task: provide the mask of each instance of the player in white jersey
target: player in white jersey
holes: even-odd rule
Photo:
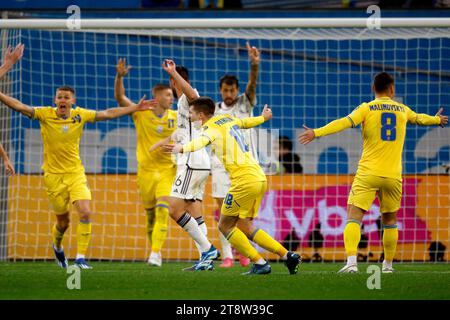
[[[251,64],[249,79],[245,92],[239,95],[239,82],[237,76],[227,74],[220,78],[220,90],[222,101],[216,104],[215,115],[224,114],[230,114],[237,118],[245,118],[253,116],[253,110],[256,104],[256,87],[259,71],[260,55],[259,50],[255,47],[251,47],[248,42],[246,44]],[[216,209],[214,215],[217,220],[219,216],[219,211],[222,205],[224,199],[231,185],[228,174],[219,160],[215,155],[212,155],[211,162],[212,184],[212,194],[216,204]],[[221,267],[232,267],[234,263],[233,255],[231,246],[223,235],[219,233],[222,250],[222,262]],[[256,146],[256,134],[254,129],[241,130],[243,134],[252,156],[258,163],[258,156]],[[239,260],[242,266],[247,266],[250,262],[248,258],[241,256]]]
[[[192,153],[180,155],[177,159],[177,171],[171,194],[171,199],[169,203],[169,214],[193,239],[199,251],[201,265],[197,264],[184,270],[211,270],[213,266],[212,260],[217,259],[220,255],[219,251],[210,243],[207,237],[207,228],[202,215],[202,202],[205,185],[210,171],[210,158],[206,150],[204,149]],[[189,102],[199,97],[198,92],[190,86],[188,70],[184,67],[180,66],[177,67],[172,60],[165,60],[163,64],[163,68],[170,76],[170,84],[178,100],[177,121],[177,129],[171,137],[177,143],[183,144],[198,137],[201,131],[201,122],[197,123],[190,122],[189,109]],[[210,264],[205,268],[204,260],[210,261]],[[157,144],[162,145],[164,140]]]
[[[201,211],[201,202],[203,199],[205,185],[211,169],[210,158],[206,148],[189,154],[183,154],[177,157],[177,171],[176,180],[173,186],[171,195],[178,198],[190,201],[195,201]],[[171,76],[171,85],[178,97],[177,108],[177,130],[173,137],[178,143],[184,144],[198,137],[201,131],[201,123],[194,123],[190,121],[189,110],[189,101],[196,99],[199,95],[196,89],[189,88],[185,89],[188,96],[185,94],[180,85],[178,85],[174,77]],[[176,72],[181,76],[182,73],[188,74],[185,67],[179,66],[178,69],[182,72]],[[166,71],[170,70],[170,65]]]

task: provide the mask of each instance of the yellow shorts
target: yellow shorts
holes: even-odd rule
[[[398,179],[377,176],[369,175],[361,175],[357,174],[354,179],[347,203],[367,211],[369,210],[377,194],[380,204],[380,212],[383,213],[397,212],[400,207],[400,205],[402,194],[402,181]]]
[[[57,215],[69,212],[69,204],[79,200],[91,200],[91,192],[88,186],[86,177],[84,172],[79,173],[63,174],[44,173],[44,183],[50,202],[52,208]]]
[[[238,185],[232,184],[223,202],[221,209],[221,215],[228,216],[238,217],[242,219],[249,218],[256,218],[258,215],[259,208],[267,187],[267,181],[256,181],[247,183],[244,185],[240,184]]]
[[[147,170],[140,168],[138,168],[137,182],[143,205],[145,209],[150,209],[155,207],[157,199],[161,197],[166,197],[170,196],[173,182],[175,178],[176,172],[176,167],[168,168],[160,171],[156,170]]]

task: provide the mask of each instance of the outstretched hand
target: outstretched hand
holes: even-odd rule
[[[270,107],[266,104],[263,109],[261,116],[263,116],[265,121],[267,121],[271,119],[273,115],[272,116],[272,111]]]
[[[154,144],[149,148],[149,151],[152,152],[154,151],[158,148],[163,146],[164,145],[169,143],[171,139],[171,137],[170,136],[160,140]]]
[[[16,62],[22,58],[24,49],[24,44],[19,43],[13,50],[11,45],[7,48],[4,54],[4,59],[3,61],[6,65],[11,66],[15,64]]]
[[[15,175],[15,172],[14,167],[10,161],[9,159],[4,161],[5,168],[7,175]]]
[[[448,116],[444,116],[440,114],[443,112],[443,108],[440,108],[438,112],[437,111],[436,116],[439,116],[440,120],[440,127],[443,127],[448,124]]]
[[[303,127],[305,130],[304,132],[299,135],[298,134],[298,139],[301,144],[306,145],[315,139],[315,135],[314,131],[305,125],[303,125]]]
[[[249,43],[250,42],[246,42],[246,47],[248,51],[248,54],[250,59],[253,64],[259,64],[260,62],[260,53],[259,51],[255,46],[251,47]]]
[[[181,153],[183,149],[183,146],[180,144],[166,144],[162,146],[162,150],[163,149],[165,153],[170,153],[174,154]]]
[[[170,74],[174,73],[176,70],[176,65],[174,61],[169,59],[165,59],[163,62],[162,66],[165,71]]]
[[[126,65],[126,59],[124,58],[120,58],[116,67],[117,75],[121,77],[123,77],[127,75],[129,71],[132,67],[131,65],[127,66]]]
[[[137,105],[137,111],[141,111],[152,110],[158,105],[158,102],[154,99],[149,100],[145,100],[146,96],[145,94],[140,100]]]

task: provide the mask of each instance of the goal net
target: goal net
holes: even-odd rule
[[[170,58],[189,69],[191,84],[203,95],[220,101],[219,78],[226,73],[237,75],[242,94],[245,90],[250,70],[250,62],[245,44],[247,40],[261,51],[260,71],[257,83],[255,115],[260,113],[264,104],[272,106],[274,117],[258,129],[258,142],[261,164],[268,174],[269,188],[255,223],[291,249],[302,253],[305,261],[337,261],[345,258],[342,233],[346,222],[346,201],[361,152],[362,141],[359,127],[317,140],[303,148],[296,139],[303,126],[318,127],[348,114],[361,103],[372,100],[371,83],[376,72],[386,71],[394,75],[396,83],[396,100],[405,103],[418,113],[435,114],[441,106],[448,115],[450,107],[450,29],[446,27],[384,27],[372,30],[359,26],[296,27],[258,28],[253,27],[203,28],[186,27],[172,28],[129,28],[118,23],[116,28],[84,28],[80,30],[12,27],[2,23],[0,45],[3,51],[8,45],[25,44],[24,58],[0,81],[0,90],[32,106],[52,106],[56,87],[68,84],[76,89],[77,105],[98,110],[117,106],[114,96],[115,67],[119,58],[126,58],[132,69],[124,80],[126,95],[136,102],[146,93],[149,98],[153,84],[170,82],[161,66],[163,59]],[[81,142],[81,155],[92,193],[92,240],[86,256],[90,259],[144,261],[148,256],[150,247],[145,230],[145,215],[136,184],[136,132],[130,116],[86,125]],[[396,259],[402,261],[449,260],[443,246],[449,248],[450,183],[448,166],[450,162],[450,128],[408,126],[404,150],[404,179],[402,205],[398,214],[399,236]],[[1,140],[15,166],[17,176],[6,177],[2,166],[0,192],[0,258],[9,260],[52,259],[51,230],[54,220],[44,188],[41,167],[43,156],[39,124],[1,105],[0,111]],[[363,220],[363,235],[360,245],[360,260],[377,261],[383,253],[379,204],[376,200]],[[194,260],[199,257],[194,243],[176,223],[169,221],[169,231],[161,255],[168,260]],[[284,136],[293,142],[293,152],[299,155],[303,174],[290,174],[278,160],[279,139]],[[211,241],[220,249],[209,178],[203,203],[203,211]],[[75,257],[78,214],[71,208],[71,225],[66,234],[63,244],[70,259]]]

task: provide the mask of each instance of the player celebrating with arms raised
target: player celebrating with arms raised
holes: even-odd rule
[[[214,116],[215,104],[210,98],[202,97],[191,102],[190,115],[192,121],[201,121],[204,130],[199,137],[186,144],[166,145],[166,150],[176,153],[187,153],[202,149],[211,144],[212,150],[223,164],[230,176],[231,186],[221,207],[221,214],[219,224],[219,230],[226,238],[239,252],[253,261],[255,265],[245,274],[267,274],[271,272],[271,267],[250,243],[249,239],[265,249],[280,256],[285,262],[291,274],[297,273],[300,257],[297,253],[290,252],[264,231],[253,226],[253,219],[257,217],[260,204],[267,188],[267,182],[264,172],[250,153],[248,147],[244,142],[240,129],[254,127],[272,118],[272,113],[266,104],[261,116],[241,119],[228,115],[220,115]]]
[[[394,80],[392,76],[383,72],[375,76],[372,88],[375,94],[375,100],[368,103],[363,103],[346,117],[333,121],[325,126],[314,130],[304,127],[306,131],[299,135],[299,140],[304,146],[316,138],[336,133],[348,128],[362,124],[363,144],[363,151],[348,199],[348,215],[347,222],[344,232],[344,243],[347,256],[347,263],[338,273],[350,273],[357,272],[357,249],[361,236],[360,226],[364,213],[369,210],[377,193],[380,203],[383,227],[383,243],[385,257],[382,268],[382,273],[393,273],[392,263],[395,255],[398,238],[397,217],[402,193],[402,153],[405,137],[407,123],[422,125],[438,125],[442,127],[448,123],[448,117],[441,115],[442,109],[434,116],[416,113],[407,106],[392,100],[395,94]]]
[[[170,194],[176,171],[176,167],[172,160],[171,156],[157,150],[150,151],[148,147],[160,140],[171,136],[176,127],[177,112],[171,109],[173,102],[173,95],[172,90],[168,85],[158,84],[153,87],[152,91],[153,97],[157,103],[154,109],[149,111],[133,113],[132,118],[136,129],[138,173],[137,178],[139,190],[147,216],[146,223],[146,230],[148,239],[151,244],[151,252],[147,261],[149,265],[160,267],[162,263],[161,250],[166,239],[168,227],[169,207],[168,198]],[[120,106],[126,106],[133,102],[125,94],[123,79],[131,67],[126,65],[126,59],[119,59],[115,81],[115,97]]]
[[[0,101],[13,110],[19,112],[33,120],[39,120],[44,149],[44,158],[42,168],[44,172],[44,183],[52,208],[56,215],[56,224],[52,227],[53,247],[58,264],[65,269],[68,265],[62,246],[63,235],[69,226],[69,204],[73,203],[79,214],[79,223],[77,229],[77,255],[74,264],[83,269],[93,268],[85,261],[85,256],[91,237],[91,224],[90,219],[92,214],[90,208],[91,192],[88,186],[83,165],[79,153],[79,144],[85,123],[114,119],[138,111],[148,110],[154,107],[154,101],[146,101],[142,98],[139,104],[131,104],[124,108],[112,108],[100,111],[85,109],[80,107],[72,108],[76,101],[74,88],[63,86],[57,89],[54,101],[56,107],[31,107],[19,101],[0,92]]]

